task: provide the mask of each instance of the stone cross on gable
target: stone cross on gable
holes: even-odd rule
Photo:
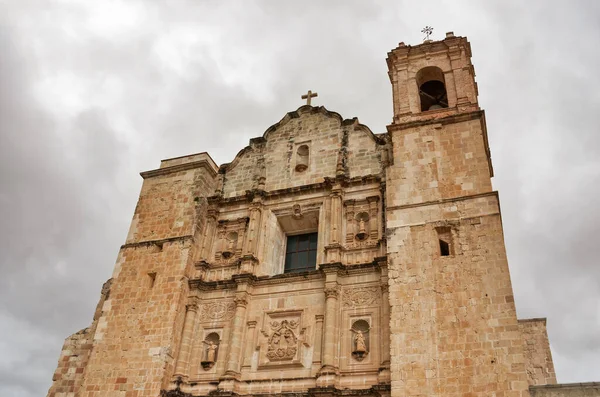
[[[314,93],[310,90],[309,90],[306,95],[302,95],[301,98],[302,99],[306,99],[307,101],[306,105],[311,105],[311,98],[319,96],[318,95],[318,93]]]

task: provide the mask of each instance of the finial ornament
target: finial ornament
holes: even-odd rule
[[[429,26],[426,26],[420,31],[425,34],[424,42],[430,40],[430,35],[432,34],[433,30],[433,28]]]
[[[314,93],[310,90],[309,90],[306,95],[302,95],[301,98],[302,99],[306,99],[307,103],[305,104],[311,106],[311,98],[319,96],[318,95],[318,93]]]

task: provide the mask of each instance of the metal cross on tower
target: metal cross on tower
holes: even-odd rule
[[[310,90],[309,90],[306,95],[302,95],[301,98],[302,99],[306,99],[307,102],[306,105],[311,105],[311,98],[319,96],[318,95],[318,93],[314,93]]]
[[[433,31],[433,28],[429,26],[424,26],[426,27],[422,29],[421,32],[425,34],[425,38],[424,41],[430,40],[429,39],[429,38]]]

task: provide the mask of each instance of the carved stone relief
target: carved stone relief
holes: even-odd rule
[[[343,290],[342,299],[343,306],[346,308],[377,305],[380,299],[381,292],[380,287],[369,287],[351,288],[347,288]]]
[[[268,346],[267,357],[272,361],[292,360],[296,355],[298,348],[298,338],[295,333],[298,332],[298,323],[293,320],[292,321],[284,320],[280,322],[276,321],[270,322],[271,334],[268,340]]]
[[[301,361],[302,355],[301,350],[303,346],[309,347],[306,337],[307,330],[302,326],[302,310],[291,310],[289,311],[283,311],[265,312],[262,327],[260,331],[263,337],[260,347],[261,351],[259,365],[263,366],[284,365],[302,365]]]
[[[236,304],[231,301],[217,301],[215,302],[210,302],[202,304],[200,315],[201,322],[224,321],[228,321],[234,316]]]
[[[215,262],[222,264],[230,264],[238,260],[241,256],[248,220],[247,216],[233,220],[220,220],[217,227],[217,248],[215,254]]]

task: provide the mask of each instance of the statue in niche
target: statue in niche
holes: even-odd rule
[[[360,353],[367,353],[365,338],[362,332],[363,331],[357,330],[356,333],[354,340],[355,340],[355,352]]]
[[[208,342],[207,353],[207,360],[205,361],[209,362],[214,363],[216,358],[216,354],[218,347],[218,345],[214,343],[211,341],[212,342]]]
[[[215,333],[210,333],[203,342],[206,346],[205,353],[205,359],[201,363],[204,370],[208,370],[212,368],[216,362],[219,345],[219,336]]]
[[[365,240],[368,236],[367,228],[366,227],[367,223],[369,220],[369,215],[365,212],[359,212],[361,213],[357,214],[356,219],[358,222],[359,226],[359,230],[357,234],[356,235],[356,239],[360,241]]]
[[[350,330],[354,333],[352,340],[352,345],[353,349],[352,354],[353,358],[358,361],[362,361],[369,353],[368,348],[369,343],[368,339],[369,325],[367,321],[363,320],[359,320],[354,322]]]
[[[235,252],[236,245],[238,237],[238,234],[235,232],[231,232],[227,234],[226,239],[226,248],[222,253],[222,257],[226,259],[227,259],[233,256]]]

